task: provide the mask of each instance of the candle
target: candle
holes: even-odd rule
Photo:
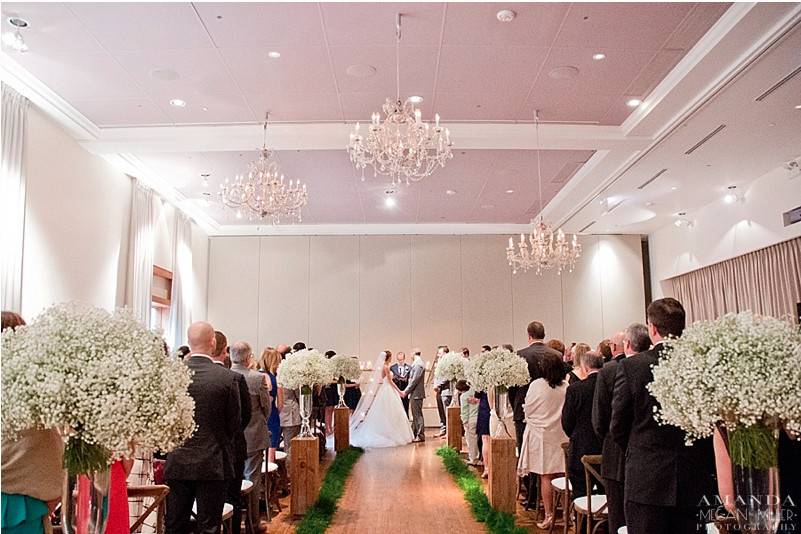
[[[436,114],[435,115],[435,126],[438,127],[439,127],[439,125],[440,117],[438,113]]]
[[[524,243],[524,236],[521,232],[520,238],[520,242],[521,244]]]
[[[513,240],[510,236],[509,240],[509,244],[508,248],[510,249],[514,249]]]
[[[416,109],[415,112],[415,121],[418,125],[421,121],[421,111],[418,109]]]

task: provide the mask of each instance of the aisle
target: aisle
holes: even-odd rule
[[[409,533],[456,532],[468,534],[485,532],[484,527],[473,519],[460,491],[443,467],[441,459],[435,454],[435,450],[444,443],[441,439],[429,438],[426,443],[386,449],[375,449],[367,451],[357,463],[349,479],[329,533]]]

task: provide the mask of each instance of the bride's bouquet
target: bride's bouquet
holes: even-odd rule
[[[530,377],[526,361],[518,355],[503,349],[495,349],[471,356],[464,364],[465,379],[478,391],[490,391],[494,388],[501,388],[502,392],[506,391],[508,387],[525,385],[529,383]]]
[[[333,376],[332,367],[329,360],[324,357],[318,350],[308,349],[287,355],[278,368],[277,375],[277,384],[289,389],[299,389],[305,386],[310,387],[316,384],[329,384]]]
[[[183,443],[194,431],[194,402],[187,392],[191,377],[188,368],[179,361],[165,356],[162,341],[135,319],[128,310],[107,311],[80,303],[65,303],[48,308],[29,325],[2,332],[2,429],[4,436],[14,440],[25,429],[58,429],[67,440],[64,458],[65,466],[72,475],[103,470],[111,460],[123,456],[132,457],[134,453],[168,452]]]
[[[332,376],[334,380],[338,382],[351,381],[357,381],[361,376],[361,369],[359,361],[356,357],[341,355],[335,355],[329,360],[332,371]]]
[[[435,370],[435,378],[439,380],[444,380],[451,381],[464,379],[465,375],[465,364],[466,360],[461,353],[450,352],[441,356],[438,360]]]

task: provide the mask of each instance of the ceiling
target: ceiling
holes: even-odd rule
[[[792,77],[762,102],[753,99],[799,66],[801,3],[519,3],[106,3],[2,3],[3,32],[8,31],[7,16],[22,16],[32,25],[22,33],[30,50],[21,54],[2,48],[0,75],[68,129],[84,146],[146,182],[197,220],[211,234],[310,232],[504,233],[523,225],[539,212],[536,156],[541,156],[544,215],[573,232],[647,233],[675,219],[677,211],[691,211],[719,199],[727,186],[746,184],[801,153],[801,112],[794,109],[801,94],[801,75]],[[395,208],[383,205],[388,181],[354,171],[344,149],[353,122],[366,119],[395,91],[394,21],[397,12],[404,13],[400,61],[401,95],[421,95],[424,120],[439,112],[456,145],[452,161],[423,182],[397,188]],[[260,118],[269,109],[268,143],[276,150],[285,175],[308,183],[310,200],[300,225],[275,227],[238,219],[215,201],[220,181],[243,172],[261,144]],[[689,156],[683,152],[723,123],[725,128]],[[504,24],[495,17],[499,9],[514,9],[517,18]],[[535,107],[543,120],[539,139],[531,123]],[[598,201],[606,198],[614,209],[606,215]],[[649,185],[637,188],[662,169],[668,169]],[[175,97],[187,102],[182,109],[168,104]],[[638,108],[625,105],[631,97],[644,101]],[[210,174],[208,188],[202,185],[201,174]]]

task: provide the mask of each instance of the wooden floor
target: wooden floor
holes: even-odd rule
[[[452,533],[469,534],[486,532],[484,526],[473,519],[461,492],[444,468],[441,460],[435,453],[436,448],[444,444],[444,440],[429,436],[425,443],[385,449],[368,450],[357,463],[349,479],[332,524],[327,532],[336,534],[355,533]],[[274,517],[268,528],[270,533],[293,533],[297,522],[288,516],[288,499],[283,512]],[[527,512],[519,505],[517,516],[518,525],[534,533],[544,532],[536,528],[533,511]],[[324,468],[330,463],[334,453],[328,452],[323,464]]]

